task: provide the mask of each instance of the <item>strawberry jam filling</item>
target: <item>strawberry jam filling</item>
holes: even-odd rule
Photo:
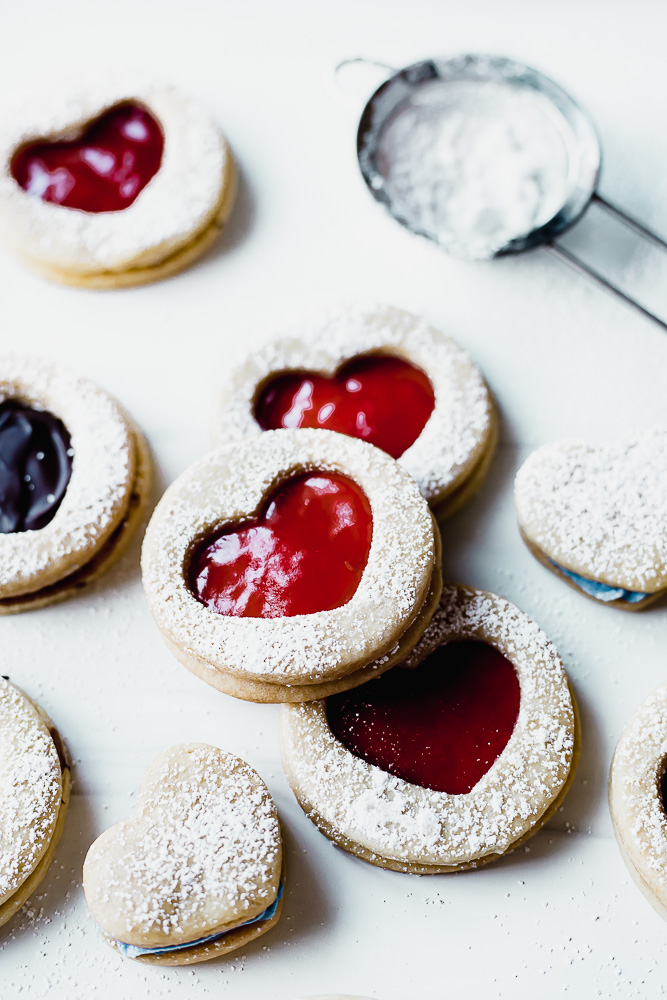
[[[163,153],[164,139],[158,121],[144,108],[130,102],[113,107],[91,123],[77,138],[67,141],[40,141],[23,146],[13,157],[11,168],[12,176],[26,192],[45,201],[91,213],[119,211],[128,207],[159,169]]]
[[[422,370],[400,358],[386,355],[371,355],[353,358],[342,366],[334,376],[328,377],[310,372],[285,372],[271,379],[261,392],[255,407],[255,418],[263,429],[308,427],[329,429],[369,441],[395,458],[400,457],[419,436],[434,408],[435,396],[430,380]]]
[[[452,794],[469,793],[501,754],[513,731],[519,713],[520,687],[513,665],[493,647],[479,641],[462,641],[447,644],[436,650],[416,669],[394,668],[377,679],[353,690],[332,696],[327,701],[328,722],[334,735],[355,755],[395,776],[422,787]]]
[[[189,570],[189,585],[194,596],[211,610],[223,615],[258,618],[275,618],[331,610],[346,604],[355,593],[367,562],[372,536],[372,516],[369,502],[360,487],[348,477],[334,473],[314,473],[294,476],[280,485],[265,502],[256,520],[224,529],[200,543],[192,553]]]

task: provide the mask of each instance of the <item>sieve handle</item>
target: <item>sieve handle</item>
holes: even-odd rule
[[[596,191],[592,197],[591,201],[600,204],[605,210],[614,215],[629,228],[643,236],[655,245],[664,250],[667,250],[667,241],[634,217],[597,193]]]
[[[361,56],[342,59],[334,68],[334,80],[339,91],[347,96],[355,99],[355,106],[360,95],[359,87],[355,89],[349,86],[345,85],[344,81],[350,75],[344,72],[348,68],[354,66],[370,69],[375,71],[376,84],[398,72],[397,68],[381,61],[368,58]],[[363,90],[364,95],[368,95],[368,85],[366,81]],[[377,70],[382,74],[378,80]],[[354,82],[354,77],[359,75],[354,73],[352,82]],[[357,85],[361,82],[358,78]]]
[[[557,243],[548,243],[544,247],[579,272],[587,276],[599,286],[611,292],[667,332],[667,322],[642,305],[595,269],[574,254]],[[667,240],[662,237],[628,213],[597,193],[594,193],[591,200],[616,217],[625,225],[663,251],[667,251]]]

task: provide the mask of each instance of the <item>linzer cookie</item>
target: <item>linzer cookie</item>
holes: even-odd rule
[[[83,882],[87,904],[108,942],[123,955],[146,964],[187,965],[219,957],[246,945],[274,927],[281,913],[284,881],[280,824],[272,798],[258,774],[242,760],[211,746],[195,743],[168,748],[151,764],[142,781],[136,814],[105,831],[91,846],[84,863]]]
[[[309,700],[357,685],[401,660],[414,645],[430,619],[440,595],[439,534],[426,503],[413,481],[390,456],[371,445],[328,430],[273,430],[215,451],[194,464],[169,488],[155,510],[146,534],[141,558],[148,605],[169,648],[184,665],[219,690],[251,701],[276,702]]]
[[[29,265],[50,279],[81,287],[112,288],[140,284],[165,277],[187,267],[210,247],[232,210],[236,187],[236,173],[229,147],[215,123],[195,101],[169,86],[162,86],[131,77],[88,81],[75,91],[51,92],[37,104],[25,104],[0,128],[0,227],[5,241]]]
[[[65,749],[57,731],[42,709],[22,691],[4,678],[0,678],[0,766],[3,783],[0,799],[0,925],[6,923],[22,906],[42,881],[50,864],[63,829],[70,793],[70,770]]]
[[[368,441],[392,455],[415,480],[438,517],[447,517],[462,506],[480,485],[491,461],[497,435],[497,422],[489,391],[477,367],[457,344],[413,314],[384,305],[373,309],[341,308],[287,332],[252,353],[226,377],[221,408],[215,422],[218,443],[276,428],[317,427],[337,431]]]
[[[573,777],[578,749],[575,709],[564,670],[555,648],[535,623],[506,600],[482,591],[446,584],[438,610],[417,645],[401,665],[360,688],[309,704],[282,707],[281,740],[283,763],[289,783],[306,815],[338,846],[380,867],[421,874],[453,872],[494,861],[536,832],[560,804]]]
[[[648,697],[628,722],[620,738],[611,766],[609,788],[610,811],[619,848],[634,881],[660,915],[667,920],[667,817],[665,810],[667,802],[667,686],[663,684]]]
[[[529,456],[516,477],[515,500],[522,537],[535,557],[561,579],[587,597],[612,607],[633,611],[642,610],[663,596],[667,590],[667,430],[653,429],[624,437],[615,444],[604,446],[565,441],[544,446]]]
[[[98,387],[55,366],[32,359],[6,356],[0,358],[0,614],[33,609],[64,599],[99,577],[124,551],[144,509],[149,485],[150,462],[146,444],[136,427],[114,399]]]

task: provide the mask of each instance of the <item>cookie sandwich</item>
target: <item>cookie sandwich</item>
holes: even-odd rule
[[[308,700],[358,685],[401,660],[423,632],[437,604],[441,586],[439,533],[427,504],[413,481],[389,455],[369,444],[328,430],[276,430],[237,441],[197,461],[170,486],[151,517],[143,545],[142,568],[147,603],[168,647],[183,664],[217,689],[246,700],[268,702]]]
[[[634,881],[658,913],[667,919],[667,768],[667,685],[663,684],[648,697],[630,719],[624,729],[616,749],[610,770],[609,801],[614,830],[621,854]]]
[[[502,597],[465,587],[445,585],[438,609],[422,638],[402,664],[363,687],[308,704],[283,706],[281,717],[281,751],[286,776],[303,811],[327,837],[343,849],[379,867],[417,874],[449,873],[480,866],[502,857],[537,831],[560,804],[572,780],[578,753],[578,729],[574,704],[566,676],[555,648],[535,623]]]
[[[534,556],[554,574],[582,594],[604,605],[630,611],[642,611],[667,593],[667,430],[658,428],[627,436],[608,446],[566,441],[543,446],[530,456],[516,475],[515,499],[521,535]]]
[[[230,214],[236,193],[236,172],[230,149],[218,126],[195,100],[171,86],[154,83],[133,74],[120,74],[111,78],[91,79],[71,89],[49,91],[36,102],[23,104],[0,128],[0,233],[7,244],[25,263],[49,279],[86,288],[118,288],[157,280],[178,272],[200,257],[213,243]]]
[[[277,428],[315,427],[337,431],[370,442],[394,457],[415,480],[438,518],[445,518],[464,505],[480,485],[488,469],[497,439],[497,419],[490,393],[478,368],[457,344],[414,314],[388,306],[369,308],[340,307],[286,331],[251,353],[227,374],[216,419],[216,438],[219,443]]]
[[[124,551],[143,514],[150,484],[150,460],[146,443],[132,420],[110,395],[92,383],[49,363],[15,356],[1,356],[0,361],[0,615],[33,609],[70,597],[105,572]]]
[[[108,943],[120,954],[146,964],[187,965],[218,958],[252,942],[276,925],[281,912],[284,880],[280,824],[272,798],[258,774],[241,759],[206,744],[193,743],[173,747],[163,752],[150,766],[141,783],[136,814],[105,831],[90,847],[84,863],[83,884],[87,904]]]
[[[60,735],[44,711],[22,691],[3,676],[0,680],[0,765],[3,778],[3,793],[0,799],[0,925],[5,924],[23,905],[41,883],[51,863],[63,829],[70,795],[71,782],[68,755]]]

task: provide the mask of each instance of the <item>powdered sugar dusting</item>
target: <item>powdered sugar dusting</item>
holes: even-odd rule
[[[226,376],[221,408],[216,419],[216,438],[221,444],[240,437],[259,433],[261,429],[254,418],[253,407],[258,388],[273,374],[289,370],[315,369],[332,375],[344,361],[361,354],[383,352],[403,357],[426,372],[435,390],[435,408],[419,437],[398,461],[418,484],[429,503],[436,503],[462,483],[472,471],[488,443],[492,426],[492,405],[489,391],[479,371],[462,348],[414,314],[392,307],[379,305],[367,308],[340,306],[300,323],[246,357]]]
[[[124,414],[114,399],[97,386],[58,367],[29,357],[5,356],[0,359],[0,399],[17,398],[31,405],[48,410],[61,419],[70,433],[73,452],[72,474],[63,501],[51,522],[39,530],[0,535],[0,599],[35,591],[56,582],[87,563],[104,543],[121,520],[127,507],[136,472],[133,437]]]
[[[667,820],[660,793],[660,783],[667,759],[667,685],[663,684],[648,697],[626,725],[616,750],[611,770],[610,801],[612,814],[618,834],[630,861],[646,884],[657,889],[663,904],[667,903]]]
[[[4,678],[0,678],[0,904],[12,896],[36,867],[47,848],[54,833],[62,791],[61,770],[57,750],[44,721],[35,707],[23,693]]]
[[[49,92],[47,97],[6,114],[0,134],[0,218],[6,238],[27,256],[53,266],[88,273],[126,269],[133,265],[145,266],[163,259],[211,222],[219,203],[230,152],[216,125],[196,101],[173,88],[158,84],[138,74],[128,74],[87,80],[58,93]],[[48,203],[23,191],[10,174],[11,158],[18,147],[36,139],[69,136],[110,107],[129,99],[145,105],[157,119],[165,136],[161,167],[131,206],[116,212],[88,213]]]
[[[656,428],[627,436],[612,445],[598,447],[580,442],[565,441],[544,446],[531,455],[519,471],[516,480],[515,495],[519,521],[527,537],[552,560],[569,570],[604,583],[634,591],[653,593],[667,586],[667,429]]]
[[[419,787],[389,774],[353,755],[335,738],[327,723],[325,702],[282,706],[282,740],[284,761],[290,782],[310,818],[332,837],[344,837],[385,858],[412,863],[448,866],[468,863],[505,851],[533,827],[561,790],[572,767],[574,748],[574,713],[567,680],[556,650],[538,626],[518,609],[500,597],[463,587],[445,586],[440,606],[424,635],[404,664],[412,668],[442,643],[468,638],[491,643],[514,663],[521,689],[520,712],[514,731],[503,753],[468,795],[453,795]]]
[[[416,486],[394,460],[370,444],[329,431],[302,429],[271,431],[209,454],[191,467],[169,488],[155,511],[146,534],[142,556],[144,586],[152,615],[167,638],[187,654],[201,658],[210,666],[264,680],[298,684],[326,680],[345,675],[390,652],[424,603],[434,568],[435,552],[433,520]],[[191,543],[223,524],[244,521],[253,515],[269,491],[280,481],[304,470],[333,471],[350,476],[364,489],[373,513],[373,535],[368,561],[357,590],[348,604],[331,611],[273,619],[228,617],[209,610],[192,596],[185,581],[184,568]]]
[[[142,783],[137,815],[107,830],[91,847],[84,866],[84,887],[88,904],[101,927],[115,939],[141,946],[160,946],[187,942],[258,916],[277,896],[281,867],[281,835],[276,809],[265,785],[249,765],[234,756],[202,743],[171,747],[153,762]]]

